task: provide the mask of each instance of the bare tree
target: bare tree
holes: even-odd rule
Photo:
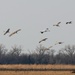
[[[54,49],[50,49],[46,51],[48,52],[47,53],[48,57],[45,59],[47,59],[49,64],[54,64],[55,62],[55,50]]]
[[[5,60],[5,59],[7,52],[7,50],[4,45],[0,44],[0,64],[7,62]]]
[[[59,60],[59,63],[70,64],[74,64],[75,61],[74,60],[75,55],[74,57],[75,53],[75,46],[74,45],[72,46],[68,45],[66,46],[64,47],[66,48],[63,48],[60,50],[59,51],[56,57],[58,58],[56,59],[58,63]]]
[[[75,45],[72,46],[68,45],[66,47],[65,45],[64,52],[71,57],[75,54]]]
[[[6,54],[7,52],[7,50],[4,45],[0,44],[0,56],[2,54]]]
[[[21,54],[22,49],[21,46],[17,47],[18,46],[16,46],[12,47],[12,48],[8,53],[8,59],[7,59],[9,63],[14,64],[15,63],[19,63],[20,59],[19,61],[19,58]]]
[[[36,60],[37,64],[41,64],[44,63],[44,60],[46,52],[46,47],[45,47],[41,45],[37,47],[35,52],[36,56]]]
[[[46,50],[46,47],[45,47],[41,45],[37,47],[36,50],[36,54],[40,54],[41,55],[45,54]]]
[[[14,55],[20,56],[22,50],[21,46],[17,47],[16,45],[14,46],[13,46],[10,52],[13,56]]]

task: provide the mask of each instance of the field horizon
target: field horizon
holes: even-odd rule
[[[1,65],[0,66],[0,75],[11,75],[9,74],[14,75],[36,75],[34,74],[39,75],[51,75],[49,74],[56,75],[64,75],[62,74],[67,75],[75,75],[74,73],[71,73],[75,71],[75,65],[63,65],[61,64],[62,65],[57,64],[59,65],[53,65],[47,64],[49,65],[42,64],[44,65],[38,64],[40,65],[34,64],[35,65],[29,64],[31,65],[27,64],[14,64],[16,65],[12,64],[13,65],[9,64],[7,65],[5,64]]]

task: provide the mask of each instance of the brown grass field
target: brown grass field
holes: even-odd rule
[[[35,65],[37,64],[33,65],[24,65],[18,64],[20,65],[0,65],[0,75],[75,75],[75,73],[72,73],[73,70],[75,70],[75,65]]]

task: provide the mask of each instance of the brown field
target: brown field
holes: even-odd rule
[[[14,71],[2,71],[1,70],[0,75],[75,75],[75,74],[68,71],[67,72],[65,71],[61,71],[63,72],[59,71],[61,72],[53,71],[45,71],[47,72],[43,71],[16,71],[18,72]]]
[[[69,71],[69,69],[75,69],[75,65],[37,65],[35,64],[35,65],[21,65],[20,63],[19,65],[0,65],[0,75],[75,75],[75,73],[72,73],[72,71]],[[26,71],[26,69],[33,69],[33,71]],[[42,69],[42,71],[34,71],[35,69],[39,69],[39,70]],[[49,70],[48,71],[43,71],[43,69],[50,69],[50,71]],[[56,69],[59,69],[58,71],[55,71]],[[66,69],[68,69],[67,71],[65,71]],[[64,71],[61,70],[63,69]],[[19,71],[17,69],[19,69]],[[8,69],[8,70],[5,70]],[[1,70],[1,69],[3,69]],[[14,69],[12,70],[12,69]],[[24,70],[23,69],[24,69]],[[52,70],[51,69],[52,69]],[[65,69],[65,70],[64,69]],[[53,70],[53,71],[52,71]]]

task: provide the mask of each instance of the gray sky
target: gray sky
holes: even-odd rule
[[[62,48],[66,45],[71,44],[71,45],[75,44],[75,23],[74,19],[75,21],[75,15],[74,17],[75,11],[75,0],[0,0],[0,27],[1,25],[0,30],[0,43],[6,46],[6,48],[10,49],[11,47],[12,46],[17,45],[17,46],[21,45],[26,52],[28,49],[32,51],[38,46],[39,46],[39,43],[38,42],[43,38],[47,37],[48,39],[49,40],[45,40],[47,41],[40,43],[46,47],[49,47],[50,45],[54,45],[56,41],[61,41],[66,42],[62,45],[57,45],[52,48],[57,50]],[[21,28],[22,30],[16,34],[11,37],[9,37],[9,34],[5,35],[5,36],[3,35],[5,30],[7,30],[9,28],[11,29],[10,32],[11,33],[16,30]],[[41,36],[40,31],[44,30],[49,27],[50,31],[51,32],[45,33],[42,35]],[[60,28],[57,27],[53,27],[53,23],[54,24],[58,22],[61,21]],[[66,25],[66,21],[72,21],[74,22],[70,25]]]

